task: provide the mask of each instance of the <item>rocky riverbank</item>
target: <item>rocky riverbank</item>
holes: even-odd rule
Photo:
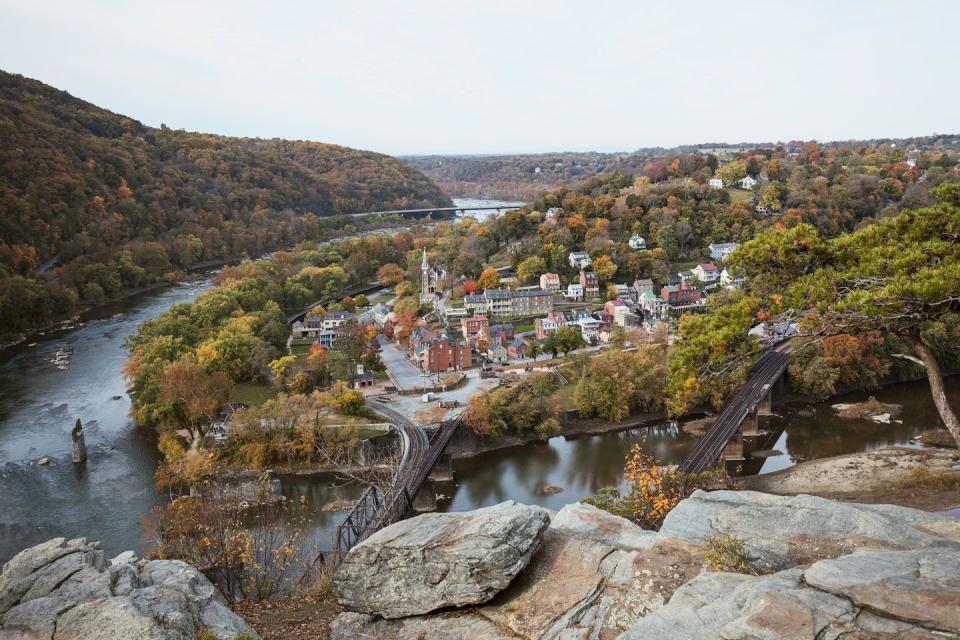
[[[842,503],[811,496],[784,497],[754,492],[697,492],[672,510],[659,533],[644,531],[629,522],[583,504],[568,505],[556,514],[508,502],[483,511],[482,527],[508,548],[485,549],[481,555],[473,538],[480,514],[443,514],[443,535],[425,540],[412,534],[430,527],[424,516],[398,523],[374,535],[350,553],[337,595],[348,610],[331,624],[331,637],[338,640],[366,637],[388,640],[437,640],[448,638],[593,640],[759,638],[960,638],[960,520],[897,506]],[[744,574],[711,571],[731,555],[743,561]],[[358,575],[373,576],[378,588],[370,592],[349,587]],[[548,528],[535,525],[546,516],[551,520]],[[399,610],[394,599],[408,597]],[[521,550],[538,549],[528,558]]]

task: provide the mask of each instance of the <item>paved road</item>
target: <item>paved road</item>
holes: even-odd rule
[[[414,365],[398,347],[391,341],[380,339],[382,349],[380,357],[394,379],[402,388],[414,388],[423,387],[425,378],[421,377],[422,371]]]

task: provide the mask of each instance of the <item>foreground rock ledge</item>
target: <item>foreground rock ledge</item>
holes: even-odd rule
[[[506,587],[527,564],[539,547],[550,520],[546,509],[508,502],[466,513],[440,513],[426,514],[396,523],[376,533],[352,549],[334,577],[333,592],[338,602],[347,609],[388,618],[396,618],[421,614],[447,607],[481,604],[489,600]]]
[[[56,538],[19,553],[4,565],[0,578],[0,640],[78,640],[95,638],[99,640],[193,640],[200,631],[207,631],[219,640],[235,640],[239,635],[254,640],[259,637],[241,618],[229,610],[222,595],[204,575],[186,563],[173,560],[139,561],[130,551],[108,561],[97,543],[82,538],[70,540]]]
[[[696,493],[678,506],[659,533],[645,532],[626,521],[583,504],[568,505],[553,518],[539,551],[507,588],[483,605],[394,619],[361,613],[342,613],[331,625],[331,640],[374,638],[381,640],[649,640],[786,640],[960,640],[960,520],[897,506],[853,504],[803,496],[788,498],[753,492]],[[750,562],[767,574],[757,576],[707,571],[705,537],[726,533],[743,539]]]

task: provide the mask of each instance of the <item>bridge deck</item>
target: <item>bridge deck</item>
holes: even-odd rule
[[[724,448],[738,430],[743,422],[767,393],[772,385],[785,371],[789,362],[789,354],[776,351],[769,351],[762,356],[752,369],[748,380],[727,403],[717,418],[695,445],[679,466],[680,471],[686,473],[700,473],[712,469],[719,459]]]

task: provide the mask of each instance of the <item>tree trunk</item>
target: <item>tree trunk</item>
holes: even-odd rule
[[[927,375],[934,403],[947,429],[960,447],[960,420],[950,405],[946,395],[942,373],[938,362],[933,352],[916,336],[902,336],[905,341],[922,362],[927,371]]]

